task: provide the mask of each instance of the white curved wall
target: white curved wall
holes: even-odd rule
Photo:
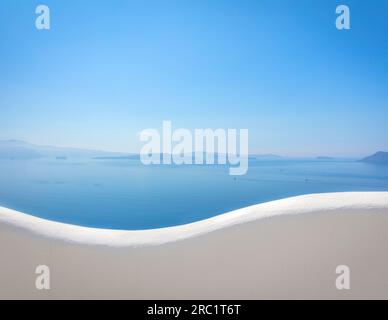
[[[196,223],[164,229],[144,231],[120,231],[85,228],[47,221],[0,207],[0,298],[77,299],[87,298],[162,299],[268,299],[305,298],[309,299],[388,298],[388,192],[371,192],[367,193],[344,193],[309,195],[275,201],[242,209]],[[338,265],[347,265],[350,269],[351,290],[338,290],[335,285],[335,270]],[[37,290],[35,286],[35,268],[39,265],[47,265],[50,269],[50,290]]]

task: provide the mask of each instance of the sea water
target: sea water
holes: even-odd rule
[[[368,164],[351,160],[326,161],[310,160],[250,160],[248,173],[244,176],[229,176],[227,166],[207,165],[156,165],[146,166],[135,160],[122,159],[118,160],[66,159],[39,159],[37,160],[0,160],[0,205],[46,219],[78,225],[101,228],[124,229],[147,229],[178,225],[201,220],[233,210],[251,205],[292,196],[316,193],[352,191],[388,191],[388,166]]]

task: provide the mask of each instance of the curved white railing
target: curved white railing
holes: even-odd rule
[[[270,217],[286,215],[329,212],[340,210],[344,212],[354,212],[375,209],[388,210],[388,192],[345,192],[341,193],[333,193],[313,194],[293,197],[250,206],[223,214],[204,220],[184,225],[158,229],[134,231],[91,228],[55,222],[43,219],[5,208],[0,207],[0,224],[9,225],[44,237],[62,241],[82,244],[117,247],[137,247],[158,245],[191,238],[236,225]]]

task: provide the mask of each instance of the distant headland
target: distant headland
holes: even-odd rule
[[[388,152],[379,151],[372,155],[364,158],[360,160],[362,162],[378,164],[387,164],[388,166]]]

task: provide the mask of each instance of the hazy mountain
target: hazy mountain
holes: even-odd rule
[[[128,156],[128,154],[120,153],[116,152],[112,152],[93,150],[82,149],[76,148],[56,147],[50,146],[42,146],[31,144],[27,142],[18,140],[0,140],[0,158],[5,159],[30,159],[47,157],[59,159],[64,160],[68,158],[82,158],[105,157],[111,157]]]
[[[388,164],[388,152],[386,152],[380,151],[376,153],[361,160],[360,161],[368,163],[381,164]]]
[[[37,158],[41,157],[41,154],[35,150],[35,149],[28,146],[28,144],[22,141],[14,140],[9,140],[7,141],[0,141],[0,159],[4,158],[17,159],[28,159]]]
[[[125,160],[129,159],[134,160],[140,160],[140,154],[114,152],[63,147],[43,146],[33,144],[19,140],[0,140],[0,159],[31,159],[48,157],[57,159],[58,160],[65,160],[69,158],[89,158],[99,160]],[[248,156],[250,160],[271,160],[282,159],[282,157],[274,154],[257,154]],[[213,153],[216,163],[221,154],[217,153]],[[205,159],[213,155],[203,152],[203,158]],[[194,163],[195,155],[199,152],[194,152],[189,154],[192,158]],[[161,158],[164,156],[161,153]]]

